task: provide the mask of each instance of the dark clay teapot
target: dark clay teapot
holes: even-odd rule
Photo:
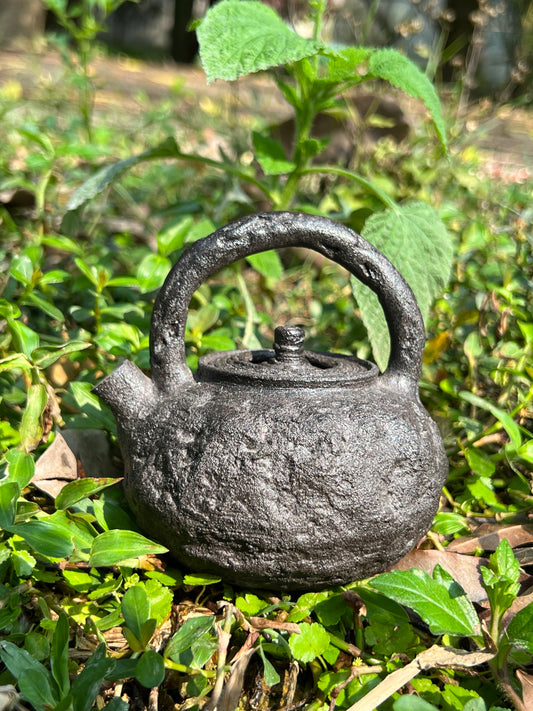
[[[151,327],[151,380],[128,360],[94,389],[111,408],[117,419],[119,440],[125,463],[125,491],[140,526],[155,539],[163,543],[179,561],[196,570],[219,574],[224,580],[246,586],[282,589],[314,589],[346,583],[384,570],[410,550],[431,526],[447,471],[447,462],[438,429],[419,401],[418,387],[425,336],[420,310],[408,285],[385,257],[351,229],[321,217],[285,212],[252,215],[235,221],[189,247],[167,277],[154,306]],[[201,357],[195,377],[186,365],[184,339],[188,305],[194,291],[211,275],[236,260],[261,251],[292,246],[309,247],[340,264],[377,293],[391,334],[391,357],[386,371],[380,375],[375,364],[354,357],[303,350],[303,331],[296,327],[277,328],[273,350],[220,352]]]

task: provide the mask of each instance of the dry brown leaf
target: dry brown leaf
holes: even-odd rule
[[[453,551],[459,553],[473,553],[479,549],[486,551],[495,551],[502,539],[506,539],[512,548],[529,543],[533,543],[533,524],[529,524],[506,526],[499,524],[483,524],[476,530],[475,535],[454,540],[447,546],[447,550]]]
[[[34,475],[31,482],[40,490],[55,498],[67,483],[77,478],[77,466],[76,457],[68,445],[61,433],[57,432],[53,442],[39,458],[36,463]]]
[[[516,597],[508,610],[504,614],[502,620],[502,631],[505,630],[513,618],[517,613],[528,605],[533,603],[533,592]]]
[[[520,669],[519,668],[516,672],[517,677],[520,682],[522,689],[522,698],[525,709],[533,709],[533,675],[527,673]]]
[[[248,650],[232,665],[229,677],[223,688],[216,707],[218,711],[235,711],[239,704],[239,700],[243,686],[245,673],[251,658],[257,650],[257,648],[253,648]]]
[[[487,566],[489,561],[485,558],[477,558],[448,551],[449,547],[446,551],[428,550],[415,550],[406,555],[391,568],[399,570],[408,570],[412,568],[418,568],[431,575],[436,565],[441,565],[461,586],[473,602],[480,603],[487,600],[487,594],[481,583],[481,566]]]
[[[73,429],[61,431],[66,442],[76,457],[81,463],[87,477],[114,477],[121,476],[123,472],[118,472],[113,462],[108,437],[104,431],[91,429],[83,430],[76,430]]]

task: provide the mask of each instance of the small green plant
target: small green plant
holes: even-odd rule
[[[520,566],[507,540],[503,539],[489,561],[489,567],[481,566],[482,582],[490,604],[490,620],[487,626],[480,622],[473,604],[459,584],[444,569],[437,565],[432,577],[420,570],[392,571],[372,579],[369,584],[372,588],[393,601],[411,609],[419,615],[434,636],[443,636],[447,643],[457,647],[460,639],[467,637],[480,649],[488,652],[487,656],[479,659],[480,664],[488,663],[498,684],[502,686],[506,694],[518,711],[528,711],[516,684],[512,679],[513,656],[522,652],[533,655],[533,601],[515,613],[507,625],[503,627],[504,614],[512,605],[519,593]],[[395,710],[410,708],[406,703],[393,705]],[[428,711],[437,707],[429,704]]]
[[[410,60],[392,49],[352,48],[334,48],[323,43],[320,39],[325,0],[311,3],[314,28],[314,39],[306,39],[294,33],[269,6],[248,0],[224,0],[210,9],[197,29],[201,59],[209,82],[216,79],[234,80],[243,75],[262,70],[271,70],[281,92],[294,111],[296,128],[292,155],[287,156],[282,144],[262,132],[254,132],[252,140],[257,169],[245,170],[235,167],[228,158],[218,161],[183,152],[172,137],[153,149],[100,170],[78,189],[69,202],[63,224],[63,231],[74,233],[79,225],[82,207],[130,168],[143,161],[159,158],[172,158],[206,164],[233,175],[241,182],[258,189],[272,210],[284,210],[296,208],[324,212],[311,196],[305,196],[310,202],[302,202],[305,179],[312,174],[327,174],[356,184],[378,201],[365,223],[362,234],[390,258],[412,286],[425,319],[433,301],[448,282],[453,248],[450,238],[437,212],[425,202],[413,201],[399,205],[376,183],[353,171],[333,165],[322,165],[314,163],[328,143],[312,136],[313,121],[318,114],[343,107],[343,97],[350,89],[372,80],[382,80],[423,101],[431,116],[442,146],[446,148],[446,131],[438,98],[429,80]],[[376,296],[367,288],[354,280],[352,285],[378,366],[385,369],[390,348],[387,326]]]
[[[126,0],[77,0],[73,3],[69,0],[43,0],[47,9],[53,12],[59,24],[67,34],[62,38],[58,38],[57,44],[73,85],[78,92],[79,100],[79,107],[83,127],[90,144],[93,139],[94,81],[92,77],[90,67],[95,55],[95,43],[97,35],[105,29],[105,20],[107,16],[121,6]],[[69,42],[73,42],[73,50],[69,46]]]

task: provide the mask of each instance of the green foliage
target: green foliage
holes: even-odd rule
[[[449,234],[443,225],[436,211],[429,204],[417,202],[405,204],[399,207],[374,214],[366,222],[361,234],[393,262],[412,288],[422,313],[424,320],[427,320],[431,306],[437,296],[442,293],[448,281],[452,263],[453,245]],[[390,350],[390,339],[383,312],[376,295],[368,288],[352,277],[352,289],[360,307],[363,320],[366,326],[376,362],[383,371],[388,361]]]
[[[434,635],[447,634],[465,636],[475,636],[478,618],[474,607],[462,588],[446,574],[440,566],[436,566],[433,579],[422,571],[414,569],[410,571],[392,571],[372,579],[372,587],[393,600],[409,607],[419,614],[427,624]]]
[[[0,289],[0,612],[2,697],[20,694],[20,706],[59,711],[98,708],[123,711],[134,697],[147,699],[149,687],[158,686],[161,703],[199,709],[222,689],[221,707],[240,694],[240,706],[348,709],[434,645],[456,655],[453,667],[427,668],[379,705],[384,711],[436,709],[477,711],[524,710],[518,670],[528,672],[533,652],[533,608],[522,598],[531,570],[527,520],[531,516],[533,295],[529,233],[531,185],[484,179],[481,157],[454,128],[454,151],[447,162],[425,138],[394,145],[387,140],[358,150],[356,167],[317,164],[329,141],[316,138],[311,129],[317,112],[341,112],[347,89],[372,80],[385,80],[423,101],[442,140],[443,121],[431,84],[399,53],[367,48],[330,48],[319,41],[322,1],[313,4],[314,40],[297,37],[266,5],[242,2],[238,11],[269,14],[258,29],[283,34],[267,59],[282,94],[295,112],[296,134],[292,152],[266,132],[266,116],[244,117],[237,127],[225,127],[218,103],[203,113],[177,92],[160,104],[146,101],[140,112],[90,112],[93,88],[90,71],[83,80],[82,35],[61,49],[78,82],[75,93],[65,79],[53,86],[53,105],[41,86],[38,102],[7,101],[4,86],[0,91],[0,107],[5,135],[0,158],[0,261],[4,266]],[[81,453],[64,479],[63,458],[46,468],[42,455],[52,453],[60,429],[92,443],[93,429],[111,441],[111,461],[119,464],[114,417],[90,390],[124,358],[149,369],[148,333],[154,293],[185,247],[235,217],[264,208],[305,210],[337,218],[383,249],[409,280],[424,312],[429,337],[420,394],[443,432],[451,469],[439,513],[418,554],[472,563],[447,545],[462,545],[489,560],[458,583],[439,566],[432,572],[396,571],[334,590],[290,595],[229,588],[215,574],[175,570],[163,547],[139,533],[118,481],[99,463],[91,473]],[[290,317],[306,323],[309,348],[369,356],[369,344],[357,319],[347,277],[330,266],[271,252],[253,256],[201,286],[192,299],[186,333],[187,357],[192,367],[207,349],[267,346],[274,326]],[[387,360],[386,330],[373,327],[379,318],[353,286],[379,364]],[[233,137],[217,159],[184,147],[202,143],[206,127]],[[34,210],[19,210],[4,201],[11,190],[26,190],[36,199]],[[483,648],[483,662],[464,670],[461,654]],[[236,4],[227,1],[210,9],[199,34],[218,16]],[[235,54],[236,64],[257,67],[259,41],[247,57]],[[297,46],[305,53],[300,58],[278,57]],[[478,527],[479,520],[490,524],[489,538]],[[47,481],[64,488],[45,493]],[[238,41],[239,31],[220,35]],[[504,540],[494,553],[494,538]]]
[[[299,625],[300,633],[291,635],[289,639],[289,644],[293,657],[299,661],[305,663],[310,662],[324,653],[330,644],[330,638],[326,631],[320,624],[316,623],[309,624],[304,622]]]
[[[285,24],[272,8],[252,0],[224,0],[211,9],[197,30],[201,58],[208,82],[218,79],[233,80],[243,75],[300,60],[315,55],[321,46],[319,42],[310,41],[298,36]]]
[[[373,79],[385,80],[424,102],[432,117],[441,143],[446,148],[446,131],[437,94],[428,79],[411,61],[394,50],[358,49],[336,49],[296,35],[270,7],[251,0],[223,0],[209,10],[197,30],[201,59],[208,80],[221,79],[232,80],[247,74],[283,65],[293,80],[292,84],[276,76],[283,95],[294,108],[296,132],[293,156],[287,157],[281,143],[259,132],[254,132],[252,141],[256,159],[266,178],[258,182],[254,176],[238,171],[225,160],[218,162],[181,152],[172,136],[153,149],[101,169],[80,187],[69,202],[62,227],[68,234],[77,232],[82,207],[130,168],[138,163],[160,157],[171,157],[208,163],[261,188],[274,209],[288,209],[296,199],[298,186],[312,159],[327,146],[311,136],[312,126],[316,115],[335,106],[338,95],[351,86]],[[450,238],[437,212],[421,202],[400,207],[372,183],[349,171],[343,171],[344,176],[365,185],[391,207],[386,213],[378,213],[364,225],[371,240],[388,247],[384,251],[413,287],[425,317],[436,295],[440,293],[449,280],[452,248]],[[354,282],[353,287],[377,362],[383,370],[387,362],[389,349],[388,331],[374,294]],[[142,290],[151,292],[169,272],[170,263],[164,254],[145,256],[137,275]],[[248,261],[263,275],[280,278],[279,264],[263,266],[266,257],[257,255]],[[315,6],[315,36],[320,25],[324,6],[319,3]],[[320,172],[336,174],[335,166],[324,166]]]

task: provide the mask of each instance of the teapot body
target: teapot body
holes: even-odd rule
[[[169,548],[174,557],[195,570],[219,574],[227,582],[256,587],[282,589],[315,589],[356,580],[386,569],[412,548],[431,526],[448,466],[437,428],[418,400],[388,386],[384,378],[379,378],[361,387],[315,388],[271,388],[195,382],[182,388],[179,397],[162,399],[155,408],[145,414],[132,430],[118,429],[126,466],[125,487],[128,501],[141,527]]]
[[[94,388],[115,413],[125,465],[125,491],[130,505],[145,533],[166,545],[176,559],[195,570],[218,574],[226,581],[244,586],[283,589],[317,589],[350,582],[386,569],[411,549],[430,528],[448,468],[438,429],[420,403],[418,390],[425,340],[424,324],[414,294],[396,269],[377,249],[347,227],[320,216],[283,212],[249,215],[219,229],[188,247],[167,277],[154,304],[150,337],[151,380],[128,360]],[[391,350],[387,369],[380,376],[376,365],[352,356],[304,351],[302,329],[295,325],[276,328],[273,351],[236,351],[202,356],[196,377],[191,373],[184,354],[188,303],[198,286],[224,266],[264,250],[297,246],[311,248],[341,265],[377,295],[389,329]]]

